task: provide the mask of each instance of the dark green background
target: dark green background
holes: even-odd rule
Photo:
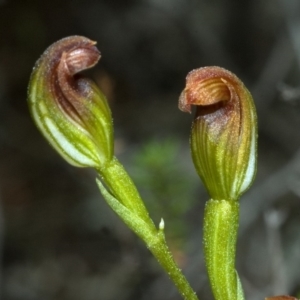
[[[161,217],[165,218],[167,238],[176,258],[201,299],[212,299],[203,263],[201,231],[204,204],[208,197],[193,168],[189,154],[188,139],[192,117],[179,111],[177,107],[178,98],[185,84],[185,76],[192,69],[208,65],[217,65],[229,69],[241,78],[253,94],[257,106],[259,121],[258,173],[254,185],[241,200],[241,224],[237,255],[237,266],[248,300],[262,299],[266,296],[288,293],[296,295],[300,289],[300,151],[300,5],[298,0],[226,0],[113,0],[59,1],[1,0],[0,5],[0,185],[1,211],[1,300],[117,300],[180,299],[172,284],[142,244],[111,212],[98,192],[94,180],[95,174],[92,170],[74,168],[68,165],[52,150],[36,129],[29,115],[26,98],[28,80],[35,61],[50,44],[61,38],[71,35],[84,35],[97,41],[102,57],[99,64],[87,73],[101,86],[109,100],[114,118],[117,155],[132,175],[145,198],[152,216],[158,223]]]

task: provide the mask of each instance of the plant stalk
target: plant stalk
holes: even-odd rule
[[[185,300],[198,300],[196,294],[191,287],[174,260],[171,253],[168,248],[164,234],[164,227],[162,224],[158,230],[149,215],[147,210],[133,182],[123,167],[115,157],[107,167],[97,171],[109,189],[108,191],[98,179],[97,183],[102,194],[108,204],[112,209],[124,222],[124,223],[140,237],[174,283],[180,293]]]
[[[191,287],[189,283],[175,262],[170,251],[169,250],[165,240],[163,230],[159,230],[157,233],[156,243],[151,245],[147,245],[149,249],[167,273],[174,283],[180,293],[185,300],[199,300],[196,294]]]
[[[235,268],[235,258],[237,237],[239,217],[239,204],[237,201],[215,200],[212,199],[207,202],[205,209],[204,222],[204,251],[207,270],[215,300],[243,300],[244,298],[241,283]]]

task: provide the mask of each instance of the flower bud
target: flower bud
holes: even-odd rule
[[[237,200],[242,193],[249,187],[253,180],[256,171],[257,133],[257,126],[256,113],[252,98],[250,93],[244,85],[234,74],[220,67],[204,67],[190,72],[186,79],[186,86],[181,95],[179,101],[179,107],[182,111],[191,112],[191,105],[197,105],[195,118],[193,122],[191,136],[191,149],[193,161],[197,171],[212,198],[216,200]]]
[[[113,130],[111,113],[105,97],[95,84],[84,77],[75,75],[79,72],[94,66],[100,58],[100,53],[95,46],[96,43],[84,37],[78,36],[71,36],[55,43],[48,48],[37,62],[31,76],[28,92],[28,101],[32,116],[39,129],[50,143],[70,164],[81,167],[93,167],[100,168],[113,158]]]

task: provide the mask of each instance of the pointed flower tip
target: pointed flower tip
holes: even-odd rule
[[[256,146],[257,134],[256,113],[251,94],[240,80],[232,73],[220,67],[206,67],[194,70],[189,73],[186,80],[186,86],[181,95],[179,101],[179,109],[190,112],[192,104],[196,106],[196,114],[192,129],[191,138],[191,148],[193,161],[197,171],[208,191],[213,199],[227,199],[236,200],[250,185],[254,178],[256,167]]]
[[[30,80],[28,92],[28,101],[32,116],[38,128],[54,148],[71,164],[82,167],[100,167],[113,157],[113,134],[111,113],[104,95],[93,82],[82,77],[74,76],[78,73],[94,66],[100,60],[100,53],[95,44],[97,43],[81,36],[72,36],[63,39],[50,46],[36,63]]]

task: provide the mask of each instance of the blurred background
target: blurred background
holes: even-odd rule
[[[192,69],[209,65],[219,65],[236,73],[251,91],[256,102],[259,120],[258,171],[254,186],[242,197],[240,227],[237,254],[237,266],[248,300],[263,299],[267,296],[282,294],[300,295],[300,8],[300,0],[226,0],[81,0],[49,1],[27,0],[0,0],[0,256],[0,291],[2,300],[114,300],[118,299],[127,300],[176,300],[180,298],[173,285],[142,243],[123,224],[106,205],[95,185],[95,174],[92,170],[74,168],[61,159],[38,132],[29,115],[26,99],[28,81],[34,63],[50,44],[69,35],[84,35],[96,41],[102,54],[101,62],[86,74],[96,81],[108,97],[114,118],[116,147],[115,152],[136,183],[156,224],[163,217],[166,224],[166,236],[175,258],[201,299],[212,299],[203,261],[202,248],[202,224],[204,204],[208,196],[194,170],[189,153],[189,134],[192,117],[179,111],[177,107],[178,98],[185,84],[186,74]]]

